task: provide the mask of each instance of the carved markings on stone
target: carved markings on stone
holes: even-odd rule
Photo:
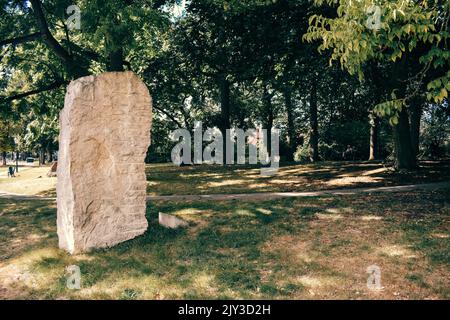
[[[152,102],[147,87],[133,72],[110,72],[95,76],[84,77],[71,82],[67,89],[64,108],[60,115],[60,126],[57,193],[58,214],[57,219],[59,246],[71,253],[85,252],[92,248],[108,247],[133,238],[144,233],[149,225],[145,217],[146,205],[146,180],[144,159],[150,143],[150,135],[152,112]]]

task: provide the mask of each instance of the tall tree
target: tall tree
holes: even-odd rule
[[[67,16],[66,10],[73,2],[66,0],[57,0],[45,1],[45,6],[41,0],[30,0],[29,4],[25,1],[11,1],[3,0],[0,14],[4,23],[0,24],[0,46],[2,50],[1,71],[5,76],[3,85],[5,89],[0,98],[0,104],[7,109],[13,101],[25,98],[43,92],[57,89],[72,79],[106,70],[113,71],[123,70],[125,66],[132,69],[133,63],[127,59],[139,55],[138,51],[148,53],[154,32],[152,28],[168,24],[169,16],[158,9],[163,5],[175,1],[123,1],[119,0],[109,1],[78,1],[81,20],[81,29],[71,28],[66,24]],[[20,86],[14,85],[15,79],[24,70],[32,70],[35,74],[23,78]],[[147,41],[147,46],[143,48],[135,41],[139,39]],[[148,36],[145,40],[137,34],[144,32]],[[29,90],[22,89],[29,86]]]
[[[448,53],[450,3],[446,1],[408,1],[392,0],[380,3],[376,6],[369,0],[359,1],[339,0],[334,16],[313,15],[310,20],[310,29],[305,37],[308,41],[321,40],[319,50],[332,49],[331,60],[337,60],[352,73],[357,73],[363,79],[363,63],[374,60],[392,63],[391,84],[392,92],[390,100],[378,105],[375,110],[382,116],[389,116],[394,129],[396,156],[396,167],[400,169],[410,169],[416,167],[415,154],[411,141],[411,135],[409,119],[409,106],[413,97],[426,94],[428,99],[439,103],[448,97],[450,72],[448,72],[450,60]],[[318,0],[317,5],[326,2],[331,6],[336,2],[331,0],[326,1]],[[418,69],[418,61],[422,64]]]

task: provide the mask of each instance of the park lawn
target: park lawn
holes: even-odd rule
[[[50,169],[50,164],[45,166],[27,166],[19,167],[19,172],[15,174],[16,178],[8,178],[7,174],[8,166],[4,166],[0,167],[0,191],[11,193],[29,195],[41,195],[48,192],[53,193],[56,185],[56,178],[46,176]]]
[[[71,256],[57,248],[55,203],[43,201],[20,201],[0,199],[0,298],[63,299],[198,299],[234,298],[255,299],[261,298],[314,299],[450,299],[450,218],[450,189],[423,191],[285,199],[261,202],[250,201],[154,202],[148,204],[149,230],[142,236],[109,249],[96,250],[85,254]],[[189,222],[189,227],[181,230],[167,230],[157,224],[157,212],[175,214]],[[78,264],[82,272],[81,290],[66,289],[65,267]],[[371,290],[366,287],[367,276],[366,269],[372,265],[380,266],[382,290]]]
[[[408,173],[394,172],[381,163],[373,162],[320,162],[316,164],[286,164],[281,166],[277,175],[269,177],[260,175],[260,168],[256,166],[238,166],[202,165],[177,167],[170,163],[164,164],[150,164],[146,166],[147,179],[148,183],[147,193],[154,196],[161,195],[220,194],[271,192],[296,192],[348,188],[387,186],[443,181],[450,181],[450,160],[445,161],[424,161],[420,163],[422,169]],[[55,197],[56,178],[50,178],[46,176],[49,166],[22,169],[18,178],[6,178],[6,168],[4,168],[4,175],[0,175],[0,192],[17,193],[28,195],[37,195]]]
[[[295,192],[349,188],[387,186],[444,181],[450,181],[450,160],[445,161],[420,161],[420,169],[412,172],[395,172],[379,162],[319,162],[315,164],[285,164],[281,166],[277,174],[269,177],[261,175],[258,166],[240,166],[202,165],[177,167],[170,164],[154,164],[147,166],[148,195],[156,195],[224,194],[268,192]]]

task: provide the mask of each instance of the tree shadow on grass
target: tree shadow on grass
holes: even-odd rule
[[[402,230],[408,238],[405,243],[422,251],[439,266],[449,262],[443,241],[432,236],[442,228],[442,215],[424,223],[424,218],[432,217],[433,212],[441,212],[448,203],[448,192],[418,193],[396,195],[382,194],[362,197],[322,197],[303,199],[282,199],[274,201],[256,202],[227,201],[179,202],[156,202],[148,204],[147,213],[150,228],[141,236],[108,249],[99,249],[83,255],[71,256],[56,248],[55,230],[55,209],[29,203],[29,210],[20,203],[15,211],[9,207],[7,216],[17,214],[17,218],[36,219],[37,224],[53,226],[51,241],[40,240],[32,246],[22,248],[13,256],[20,259],[26,258],[42,249],[51,249],[51,253],[46,253],[29,260],[29,271],[39,275],[43,282],[38,288],[30,289],[28,296],[35,298],[47,297],[136,299],[134,298],[288,298],[301,296],[306,289],[296,278],[303,276],[318,275],[325,277],[346,279],[331,264],[316,260],[313,255],[308,259],[293,257],[293,253],[307,256],[313,253],[325,259],[335,259],[346,251],[347,245],[356,248],[360,245],[352,240],[350,235],[342,234],[342,224],[339,220],[323,229],[315,229],[320,220],[317,214],[333,216],[327,209],[340,210],[343,219],[359,219],[360,212],[377,217],[385,218],[391,229],[386,229],[386,237],[399,231],[398,220],[406,219]],[[189,228],[173,230],[163,228],[158,223],[158,212],[173,214],[189,221]],[[79,265],[82,275],[82,291],[72,291],[65,287],[65,266]],[[16,227],[22,229],[19,237],[24,237],[33,227],[22,221]],[[39,234],[49,233],[46,226],[32,231]],[[331,243],[323,243],[321,238],[331,236],[335,238]],[[408,215],[414,210],[421,210],[422,216]],[[347,214],[344,209],[349,207],[355,209]],[[413,279],[424,276],[415,273]],[[395,211],[387,216],[387,209]],[[370,209],[366,208],[368,200],[371,204]],[[429,203],[436,203],[435,208]]]
[[[260,275],[261,267],[267,264],[268,257],[260,250],[261,245],[270,240],[272,236],[301,230],[285,219],[289,209],[288,204],[281,201],[274,204],[273,210],[268,210],[266,206],[261,206],[256,203],[242,203],[236,211],[235,205],[215,203],[150,204],[147,211],[149,230],[141,236],[108,249],[97,249],[85,255],[87,259],[78,259],[61,252],[55,257],[44,257],[34,262],[31,269],[44,273],[48,270],[62,269],[74,263],[80,267],[84,288],[94,288],[108,282],[113,284],[119,280],[127,283],[130,288],[136,287],[136,282],[143,281],[148,277],[161,279],[157,281],[165,286],[178,288],[172,297],[179,298],[209,298],[207,290],[213,290],[216,296],[224,298],[238,297],[245,298],[267,294],[289,295],[298,290],[303,290],[300,286],[290,283],[280,287],[269,281],[262,281]],[[195,217],[206,222],[196,233],[190,233],[190,228],[175,230],[163,228],[157,222],[159,212],[174,213],[191,209],[206,211],[205,216]],[[60,280],[47,294],[58,296],[64,293],[64,281]],[[207,274],[210,280],[206,287],[199,286],[198,279]],[[190,221],[191,225],[195,227],[195,222]]]
[[[177,167],[170,164],[155,166],[150,165],[146,168],[148,184],[148,193],[154,195],[168,195],[238,193],[306,191],[329,189],[386,186],[405,184],[445,181],[450,179],[450,160],[433,162],[427,161],[420,162],[420,170],[408,172],[396,172],[383,166],[382,162],[321,162],[314,164],[282,164],[277,174],[271,177],[261,176],[259,170],[260,166],[244,165],[227,166],[215,165],[202,165]]]
[[[212,280],[207,286],[222,298],[233,297],[238,298],[264,297],[268,294],[282,296],[288,296],[303,289],[300,285],[287,281],[281,286],[274,281],[261,279],[261,270],[269,267],[280,270],[290,268],[260,249],[275,236],[280,236],[302,232],[311,218],[320,209],[307,205],[293,216],[289,199],[268,203],[249,202],[243,203],[225,203],[202,202],[169,204],[165,203],[148,205],[149,229],[144,235],[133,240],[128,241],[110,249],[95,250],[92,254],[96,259],[85,263],[106,266],[109,281],[114,281],[114,277],[125,274],[131,277],[144,275],[162,277],[166,286],[182,286],[175,298],[209,298],[206,288],[195,288],[199,275],[208,275]],[[191,226],[187,229],[172,230],[161,227],[157,224],[158,212],[175,214],[189,210],[202,211],[196,217],[197,221],[190,221]],[[96,281],[105,281],[103,277],[91,278],[88,283],[95,286]],[[198,224],[202,225],[195,233],[189,231]]]
[[[8,258],[13,258],[25,251],[40,245],[43,239],[50,240],[56,238],[55,229],[56,206],[54,203],[45,201],[31,201],[9,200],[0,199],[0,254],[1,260]]]

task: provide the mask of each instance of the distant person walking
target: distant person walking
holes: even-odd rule
[[[15,171],[13,167],[11,166],[9,166],[8,171],[8,177],[15,177]]]

